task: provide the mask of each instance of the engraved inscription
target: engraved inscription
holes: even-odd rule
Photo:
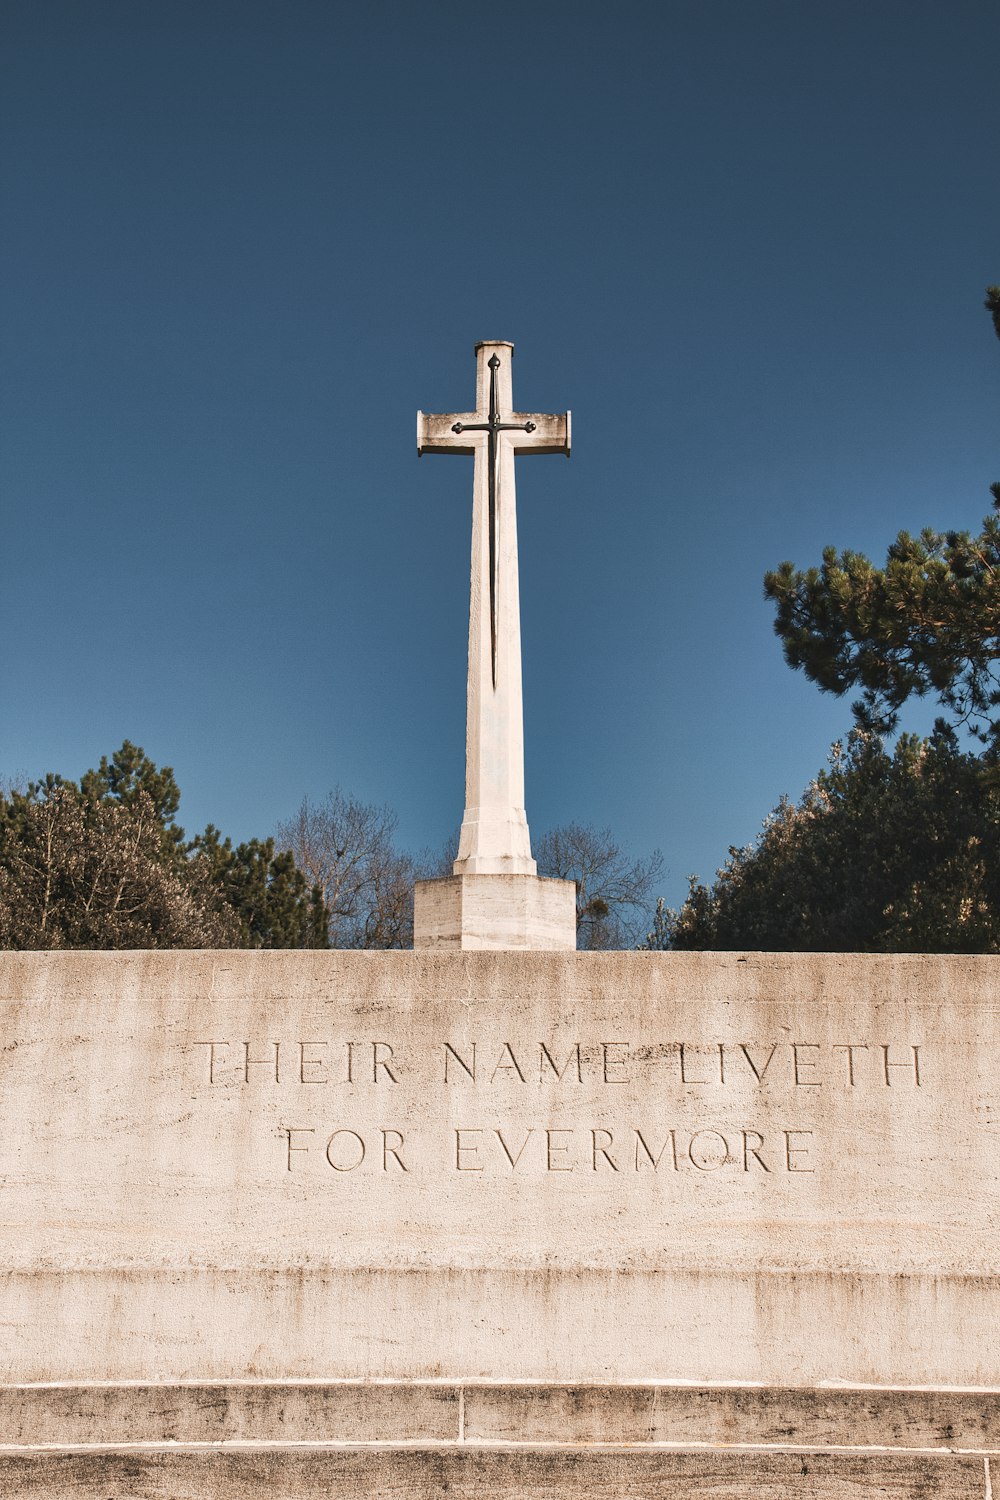
[[[199,1040],[192,1045],[203,1050],[204,1066],[203,1080],[213,1085],[239,1082],[258,1085],[292,1083],[319,1085],[343,1083],[399,1084],[400,1068],[393,1043],[383,1040],[334,1042],[327,1040],[283,1040],[261,1041]]]
[[[814,1040],[792,1033],[778,1039],[637,1041],[628,1037],[485,1037],[455,1035],[408,1047],[397,1038],[322,1036],[318,1029],[306,1036],[201,1037],[189,1045],[198,1085],[218,1095],[339,1101],[323,1120],[285,1115],[276,1132],[285,1173],[332,1181],[443,1172],[453,1179],[564,1177],[608,1189],[631,1178],[745,1181],[761,1185],[814,1175],[838,1156],[833,1143],[824,1144],[819,1108],[834,1092],[882,1094],[885,1108],[915,1107],[933,1075],[923,1045],[909,1040]],[[372,1124],[359,1107],[363,1099],[404,1102],[400,1123]],[[423,1125],[420,1101],[436,1089],[449,1101],[450,1122]],[[513,1106],[530,1108],[527,1120],[509,1111]],[[491,1100],[503,1113],[491,1118]]]
[[[767,1133],[753,1129],[617,1127],[511,1127],[477,1125],[454,1127],[447,1150],[431,1149],[425,1140],[420,1156],[424,1165],[448,1166],[454,1174],[470,1174],[536,1176],[540,1174],[575,1173],[601,1178],[624,1173],[708,1174],[727,1169],[738,1174],[809,1174],[815,1172],[816,1148],[814,1131],[806,1128],[781,1128]],[[412,1162],[418,1164],[401,1131],[387,1128],[368,1133],[342,1125],[331,1130],[287,1125],[283,1127],[286,1170],[295,1171],[300,1157],[321,1161],[338,1173],[351,1173],[368,1163],[372,1169],[410,1171]]]
[[[521,1041],[511,1038],[491,1045],[478,1040],[443,1039],[433,1063],[430,1055],[408,1056],[395,1042],[385,1039],[199,1039],[191,1044],[201,1055],[201,1080],[213,1085],[365,1085],[391,1086],[400,1084],[406,1075],[434,1078],[448,1087],[538,1088],[547,1084],[595,1084],[612,1087],[657,1080],[687,1088],[740,1090],[748,1086],[771,1092],[787,1088],[812,1090],[824,1087],[920,1089],[925,1083],[925,1059],[920,1044],[854,1041],[827,1044],[809,1040],[720,1042],[668,1041],[641,1045],[627,1039]]]
[[[374,1138],[351,1128],[337,1127],[325,1135],[325,1140],[315,1138],[324,1136],[316,1127],[285,1125],[281,1132],[286,1142],[286,1170],[292,1172],[294,1157],[320,1152],[328,1167],[339,1174],[353,1172],[372,1159],[369,1148]],[[396,1129],[382,1129],[377,1132],[376,1167],[387,1173],[393,1168],[405,1172],[410,1171],[402,1155],[405,1139],[403,1133]]]

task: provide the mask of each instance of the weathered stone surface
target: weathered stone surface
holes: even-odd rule
[[[493,950],[509,949],[574,951],[576,946],[576,883],[527,875],[459,874],[448,877],[416,882],[414,896],[414,945],[416,949]]]
[[[997,1288],[1000,1013],[995,959],[715,954],[5,954],[0,965],[0,1173],[0,1375],[9,1382],[320,1377],[614,1383],[681,1381],[805,1386],[827,1384],[1000,1386],[1000,1295]]]
[[[813,1452],[836,1449],[1000,1455],[1000,1392],[913,1389],[644,1386],[452,1385],[445,1382],[246,1382],[0,1386],[0,1436],[7,1447],[48,1447],[266,1444],[270,1445],[461,1444],[472,1446],[668,1446],[672,1448],[767,1448]]]
[[[1000,1392],[896,1389],[643,1386],[469,1386],[463,1392],[463,1428],[466,1441],[580,1444],[663,1444],[717,1447],[768,1446],[819,1450],[826,1447],[860,1448],[941,1449],[1000,1454]]]
[[[5,954],[0,961],[0,1466],[0,1494],[50,1500],[87,1495],[103,1500],[297,1500],[352,1496],[598,1500],[988,1496],[1000,1448],[1000,1304],[996,1268],[1000,1198],[1000,983],[995,960],[806,956],[423,952],[407,954]]]
[[[264,1496],[272,1500],[434,1500],[495,1500],[501,1494],[524,1500],[707,1500],[883,1500],[984,1500],[988,1492],[985,1460],[943,1455],[797,1455],[766,1453],[708,1453],[446,1450],[391,1451],[175,1451],[150,1454],[77,1454],[0,1456],[0,1493],[29,1500],[181,1500],[244,1500]]]
[[[106,1445],[205,1444],[252,1442],[276,1444],[315,1443],[360,1444],[373,1443],[454,1442],[460,1436],[463,1393],[460,1387],[434,1383],[316,1382],[243,1382],[208,1384],[53,1384],[0,1386],[0,1445],[74,1447],[91,1443]]]

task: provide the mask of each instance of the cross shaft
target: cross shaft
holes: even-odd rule
[[[504,423],[501,419],[497,393],[497,371],[500,366],[500,358],[494,353],[488,361],[490,372],[490,403],[488,420],[484,423],[469,424],[458,421],[452,425],[452,431],[457,434],[467,431],[486,431],[488,435],[489,525],[489,569],[492,683],[496,689],[497,652],[497,575],[498,479],[497,473],[498,435],[501,431],[519,430],[529,433],[536,430],[536,424],[531,421]]]
[[[493,342],[477,345],[477,398],[475,411],[417,416],[418,452],[457,453],[475,457],[470,617],[466,774],[466,804],[456,873],[535,873],[523,804],[523,737],[514,458],[518,454],[570,451],[570,414],[520,413],[512,410],[511,344]]]

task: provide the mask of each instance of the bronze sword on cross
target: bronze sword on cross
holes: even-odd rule
[[[488,362],[490,373],[489,415],[486,423],[472,423],[454,422],[451,430],[457,434],[467,431],[486,431],[488,436],[489,530],[489,568],[492,683],[495,690],[497,677],[497,579],[499,486],[497,468],[499,447],[498,434],[502,431],[522,431],[529,433],[536,431],[536,425],[531,419],[521,423],[501,421],[497,392],[497,372],[501,363],[495,352]]]
[[[570,456],[570,414],[524,413],[511,412],[509,422],[503,419],[500,376],[501,360],[495,350],[487,362],[489,373],[489,403],[485,421],[481,412],[441,415],[418,414],[417,446],[419,456],[426,452],[452,452],[475,454],[476,448],[462,441],[466,433],[487,433],[488,509],[488,557],[492,687],[497,688],[499,618],[501,487],[500,479],[501,433],[524,433],[526,438],[513,442],[516,454],[560,452]],[[509,393],[509,355],[506,385]]]

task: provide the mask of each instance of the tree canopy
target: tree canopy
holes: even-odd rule
[[[126,740],[120,749],[75,783],[55,774],[0,796],[0,946],[19,948],[250,947],[326,947],[326,915],[321,893],[311,887],[290,854],[276,852],[273,840],[253,840],[235,847],[212,827],[189,842],[175,820],[181,796],[171,767],[158,768],[142,749]]]
[[[975,536],[963,531],[900,532],[880,569],[859,552],[825,549],[821,566],[801,571],[788,561],[765,576],[765,594],[776,606],[775,628],[790,666],[802,669],[821,689],[839,694],[861,690],[854,707],[857,728],[795,805],[783,799],[753,845],[731,852],[711,887],[694,880],[680,912],[661,910],[646,941],[649,947],[894,951],[1000,952],[1000,515],[1000,485],[993,485],[994,509]],[[902,734],[890,754],[881,737],[895,731],[907,699],[934,695],[944,712],[929,740]],[[1000,337],[1000,287],[988,288],[986,306]],[[958,735],[964,729],[980,742],[980,754],[962,747]]]
[[[278,827],[278,843],[321,895],[327,915],[330,945],[336,948],[393,949],[413,946],[413,883],[420,873],[419,862],[395,847],[397,816],[390,808],[363,802],[336,789],[319,805],[305,798],[296,814]]]
[[[877,735],[858,730],[832,750],[830,764],[806,789],[797,805],[784,799],[766,821],[754,845],[733,849],[711,888],[693,880],[681,911],[666,914],[670,945],[677,948],[790,950],[971,952],[1000,951],[1000,788],[983,774],[979,757],[960,748],[955,733],[943,726],[927,740],[902,734],[890,754]]]
[[[238,940],[239,926],[235,913],[218,900],[202,862],[195,860],[183,874],[163,858],[163,831],[150,795],[140,789],[127,806],[110,798],[89,802],[75,786],[49,783],[22,797],[0,803],[4,826],[0,840],[0,946],[18,948],[128,948],[233,946]]]
[[[861,690],[853,709],[860,727],[887,734],[897,729],[900,709],[911,696],[934,695],[955,727],[965,726],[995,753],[1000,753],[1000,545],[1000,484],[991,485],[995,513],[986,516],[979,533],[925,529],[916,537],[902,530],[889,548],[885,565],[879,569],[863,553],[825,548],[821,566],[799,571],[789,560],[764,576],[764,595],[776,605],[775,627],[790,666],[802,669],[821,689],[838,694]],[[986,304],[1000,337],[1000,287],[990,287]]]
[[[336,790],[318,805],[307,799],[274,836],[235,844],[212,824],[190,840],[177,821],[181,794],[172,768],[159,766],[129,740],[74,782],[52,772],[34,784],[0,793],[0,947],[59,948],[209,947],[398,949],[413,946],[413,881],[450,872],[456,849],[412,855],[396,847],[396,813]],[[545,835],[537,851],[541,872],[578,881],[578,943],[584,949],[632,946],[649,924],[652,886],[663,864],[658,853],[645,861],[629,859],[608,831],[572,824]]]
[[[775,629],[782,640],[787,662],[800,669],[823,689],[838,694],[861,688],[853,710],[861,727],[885,733],[896,730],[900,709],[911,696],[935,695],[955,726],[964,726],[996,751],[1000,749],[1000,516],[986,516],[980,533],[923,531],[917,538],[902,530],[890,547],[884,568],[876,568],[864,554],[826,548],[821,567],[800,571],[787,561],[765,576],[765,593],[776,605]],[[996,507],[1000,508],[1000,484],[993,486]]]

